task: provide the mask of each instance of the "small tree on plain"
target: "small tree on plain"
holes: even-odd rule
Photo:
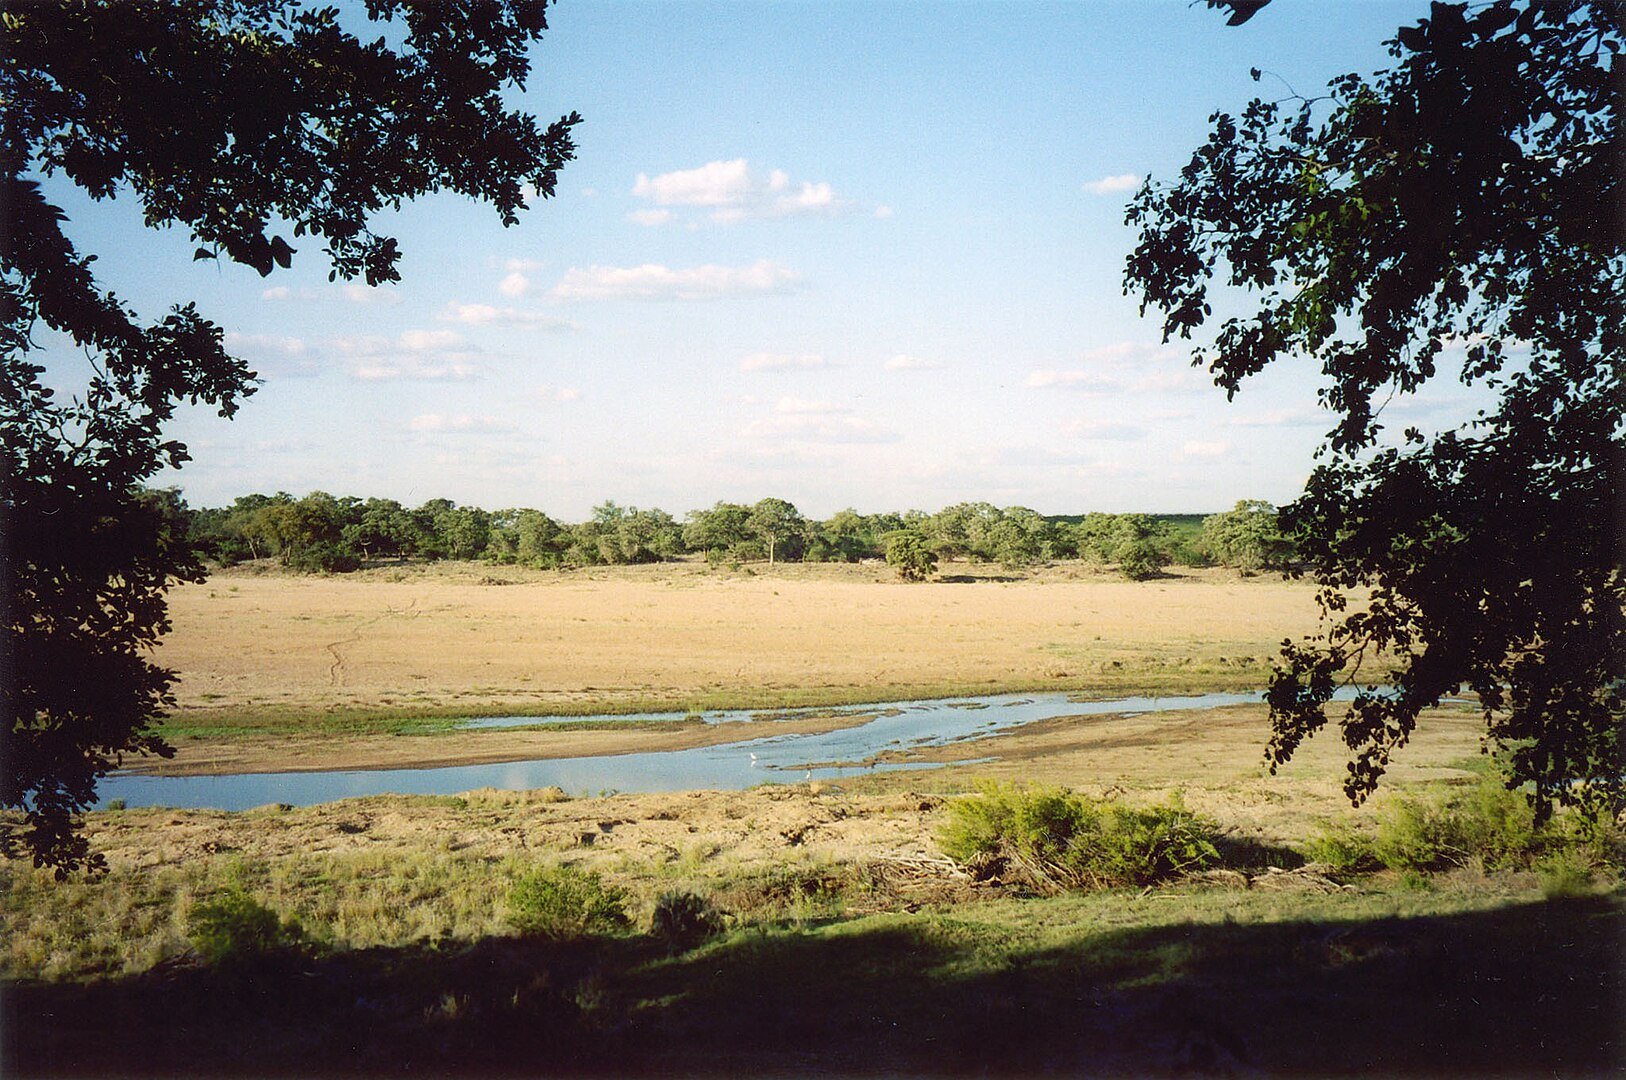
[[[937,557],[920,534],[908,531],[898,531],[889,535],[886,540],[886,562],[898,572],[903,581],[918,582],[927,580],[937,570]]]

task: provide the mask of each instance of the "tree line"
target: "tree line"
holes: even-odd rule
[[[534,508],[485,509],[436,498],[412,508],[392,499],[337,496],[318,491],[298,498],[284,492],[244,495],[225,507],[191,509],[176,491],[153,491],[148,497],[200,556],[223,565],[273,557],[290,569],[306,572],[347,572],[377,560],[477,560],[545,569],[649,563],[697,554],[714,563],[888,561],[907,579],[924,580],[941,560],[982,561],[1017,570],[1055,560],[1079,559],[1115,567],[1136,581],[1154,576],[1170,564],[1232,566],[1246,573],[1289,567],[1295,544],[1281,532],[1274,505],[1247,499],[1229,511],[1211,516],[1091,513],[1079,516],[1046,516],[1026,507],[999,508],[984,502],[962,502],[929,514],[918,510],[865,514],[846,508],[823,520],[806,517],[789,501],[767,497],[753,504],[725,502],[689,512],[680,520],[662,509],[643,509],[605,501],[582,522],[566,523]]]

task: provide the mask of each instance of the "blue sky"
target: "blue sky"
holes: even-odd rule
[[[546,120],[577,109],[579,158],[562,172],[558,193],[505,230],[489,208],[450,196],[425,199],[379,222],[401,241],[403,283],[385,290],[329,284],[322,254],[307,240],[290,269],[263,279],[246,267],[191,262],[187,236],[146,231],[128,199],[97,205],[55,186],[77,244],[100,255],[99,275],[149,319],[189,298],[225,328],[265,382],[230,423],[200,409],[175,423],[195,460],[158,482],[179,485],[196,506],[278,489],[537,508],[574,521],[603,499],[681,512],[723,500],[784,496],[812,516],[983,500],[1044,511],[1215,511],[1247,496],[1286,502],[1300,489],[1327,419],[1315,409],[1316,372],[1281,364],[1229,403],[1120,291],[1123,260],[1133,242],[1121,208],[1141,176],[1172,177],[1205,135],[1209,113],[1282,91],[1272,75],[1256,87],[1247,74],[1255,65],[1312,94],[1334,74],[1385,67],[1382,40],[1423,13],[1421,3],[1277,1],[1241,29],[1184,0],[1081,4],[566,3],[554,8],[530,86],[513,101]],[[71,385],[75,361],[57,353],[52,378]]]

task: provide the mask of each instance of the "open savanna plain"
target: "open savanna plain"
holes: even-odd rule
[[[4,1075],[634,1074],[639,1075],[1614,1075],[1621,1067],[1623,903],[1616,861],[1595,842],[1512,863],[1461,851],[1414,870],[1324,862],[1327,835],[1399,835],[1419,810],[1496,791],[1474,709],[1451,702],[1427,713],[1372,804],[1354,811],[1341,792],[1346,752],[1334,735],[1313,740],[1275,776],[1263,767],[1264,707],[1054,718],[965,743],[889,755],[937,769],[724,791],[617,794],[482,790],[441,797],[386,796],[237,812],[148,808],[89,813],[85,829],[108,873],[60,882],[19,862],[3,863]],[[1065,564],[1028,574],[949,565],[946,582],[905,586],[880,567],[713,568],[686,564],[557,574],[478,566],[383,567],[342,579],[231,571],[173,594],[175,629],[159,658],[180,673],[175,765],[186,771],[450,762],[650,750],[845,722],[815,717],[740,725],[606,725],[566,731],[454,732],[436,721],[452,716],[831,704],[1046,688],[1093,696],[1261,687],[1276,643],[1315,627],[1314,595],[1304,584],[1206,570],[1136,585]],[[1218,857],[1201,871],[1073,891],[944,853],[956,806],[988,781],[1069,788],[1117,806],[1181,805],[1210,824]],[[519,882],[561,866],[595,874],[619,895],[626,922],[581,934],[526,932]],[[265,941],[207,959],[199,905],[244,897],[285,924]],[[687,894],[713,914],[705,933],[676,937],[660,915]]]

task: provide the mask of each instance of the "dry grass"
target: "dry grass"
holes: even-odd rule
[[[286,729],[289,714],[321,711],[428,716],[509,710],[527,713],[861,702],[979,691],[1050,689],[1114,693],[1138,689],[1213,689],[1263,685],[1267,660],[1281,639],[1312,630],[1316,616],[1309,586],[1267,578],[1241,579],[1229,571],[1193,571],[1146,583],[1124,583],[1071,564],[1013,578],[994,568],[955,565],[947,574],[967,581],[906,585],[884,566],[762,566],[735,572],[685,564],[566,573],[464,565],[376,570],[337,579],[228,571],[170,594],[174,629],[158,653],[159,662],[180,672],[181,723],[215,734],[244,721]]]

